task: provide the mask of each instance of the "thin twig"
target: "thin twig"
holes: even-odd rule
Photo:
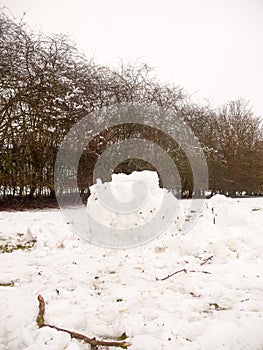
[[[161,281],[163,281],[175,275],[176,274],[183,272],[187,273],[187,270],[186,269],[182,269],[177,271],[176,271],[173,273],[161,279],[160,279],[156,277],[156,280]]]
[[[209,274],[213,274],[211,272],[205,271],[204,271],[190,270],[186,272],[190,272],[197,273],[200,272],[198,273]]]
[[[100,346],[117,347],[125,349],[126,349],[133,344],[127,342],[107,341],[97,340],[95,337],[93,338],[88,337],[79,333],[75,332],[65,329],[52,325],[44,323],[45,303],[43,298],[40,294],[38,297],[39,303],[39,312],[36,321],[39,327],[39,328],[44,327],[48,327],[67,333],[73,338],[77,339],[82,340],[91,345],[91,348],[95,348],[96,346]]]
[[[188,272],[193,273],[199,273],[197,272],[205,274],[211,274],[211,272],[205,271],[189,270],[188,270],[184,268],[185,269],[183,269],[176,271],[173,273],[165,277],[160,279],[156,277],[156,280],[159,281],[163,281],[167,279],[168,279],[176,274],[183,272],[188,273]]]
[[[214,255],[210,256],[203,261],[200,265],[201,266],[202,266],[208,262],[209,261],[213,259],[213,256]]]

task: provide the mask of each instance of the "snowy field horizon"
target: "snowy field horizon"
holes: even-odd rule
[[[81,350],[90,349],[89,345],[72,338],[68,334],[48,327],[38,328],[36,321],[38,310],[37,296],[41,294],[46,300],[45,322],[103,340],[116,339],[124,334],[131,344],[130,350],[162,349],[203,350],[225,349],[234,350],[263,350],[263,234],[263,199],[259,197],[253,198],[228,198],[222,195],[216,195],[206,200],[197,223],[184,235],[178,227],[171,226],[149,243],[136,248],[114,250],[93,245],[72,232],[58,209],[49,209],[19,212],[5,211],[0,212],[1,232],[1,265],[0,290],[2,309],[0,315],[0,350],[7,350],[61,350]],[[190,200],[181,200],[182,213],[186,213]]]

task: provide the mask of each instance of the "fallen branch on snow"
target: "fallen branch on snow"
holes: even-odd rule
[[[163,281],[175,275],[176,274],[181,273],[179,272],[183,272],[187,273],[187,270],[186,269],[182,269],[180,270],[179,270],[173,273],[172,274],[165,277],[161,279],[160,279],[156,277],[156,280],[161,281]]]
[[[127,349],[132,344],[128,342],[106,341],[98,340],[94,337],[95,338],[90,338],[86,336],[69,330],[63,329],[53,325],[46,324],[44,320],[45,308],[45,303],[44,298],[40,295],[38,296],[39,306],[39,310],[38,315],[36,321],[39,328],[46,327],[48,327],[67,333],[73,338],[81,340],[91,345],[91,349],[93,349],[97,346],[118,347],[123,349]]]
[[[187,272],[196,273],[211,274],[211,272],[205,271],[190,270],[186,270],[185,268],[180,270],[174,272],[174,273],[171,274],[166,276],[166,277],[160,279],[156,277],[156,280],[159,281],[163,281],[167,279],[168,279],[176,274],[180,273],[181,272],[189,273]]]
[[[212,260],[214,256],[212,256],[214,255],[210,256],[203,261],[200,265],[201,266],[202,266],[208,262],[208,261]]]

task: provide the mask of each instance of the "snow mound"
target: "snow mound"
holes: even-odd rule
[[[262,226],[262,198],[250,200],[229,198],[222,195],[216,195],[207,201],[202,214],[197,223],[185,237],[180,239],[179,249],[182,254],[194,255],[201,251],[214,255],[221,261],[226,262],[235,257],[242,258],[255,259],[263,257],[262,250],[263,243]],[[256,204],[258,201],[259,205]]]
[[[210,198],[209,201],[210,205],[215,205],[228,203],[232,201],[232,198],[227,197],[224,195],[218,194],[216,194]]]
[[[184,215],[183,211],[179,212],[180,206],[178,200],[166,189],[160,188],[158,174],[152,171],[136,171],[129,175],[123,174],[113,174],[111,182],[102,183],[99,179],[96,184],[90,187],[91,194],[88,200],[87,207],[90,223],[90,239],[100,244],[107,245],[107,240],[115,239],[117,246],[121,242],[127,242],[126,247],[141,244],[147,242],[162,232],[176,220],[178,228]]]
[[[247,211],[246,208],[241,208],[236,205],[236,201],[223,195],[219,195],[217,194],[211,198],[208,202],[208,207],[211,213],[214,218],[214,223],[220,228],[227,228],[233,227],[237,228],[246,226],[250,227],[253,226],[253,217],[250,212]]]
[[[87,209],[90,215],[99,222],[108,227],[124,228],[128,229],[136,227],[152,220],[156,213],[160,208],[166,190],[159,187],[158,173],[151,171],[145,171],[139,172],[135,171],[129,175],[123,174],[112,174],[112,181],[107,183],[101,183],[101,181],[97,181],[97,184],[91,186],[90,189],[91,194],[88,200]],[[105,201],[104,193],[110,190],[112,194],[112,198],[107,197]],[[136,200],[135,195],[139,195],[137,202]],[[118,202],[119,206],[114,204]]]

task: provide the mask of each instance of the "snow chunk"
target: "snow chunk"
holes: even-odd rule
[[[138,172],[136,171],[129,175],[123,174],[112,174],[112,181],[108,183],[101,183],[100,181],[90,187],[91,194],[88,200],[87,209],[90,215],[97,221],[108,227],[124,228],[127,229],[136,227],[152,220],[160,208],[162,203],[164,194],[166,190],[159,187],[158,173],[151,171],[146,171]],[[109,189],[112,194],[112,198],[105,202],[99,198],[101,195],[104,200],[104,193]],[[115,204],[114,199],[121,204],[119,206],[111,207]],[[146,193],[145,197],[143,196],[144,186],[146,186]],[[136,200],[135,196],[141,193],[142,195]],[[136,183],[138,190],[142,192],[136,192]]]

